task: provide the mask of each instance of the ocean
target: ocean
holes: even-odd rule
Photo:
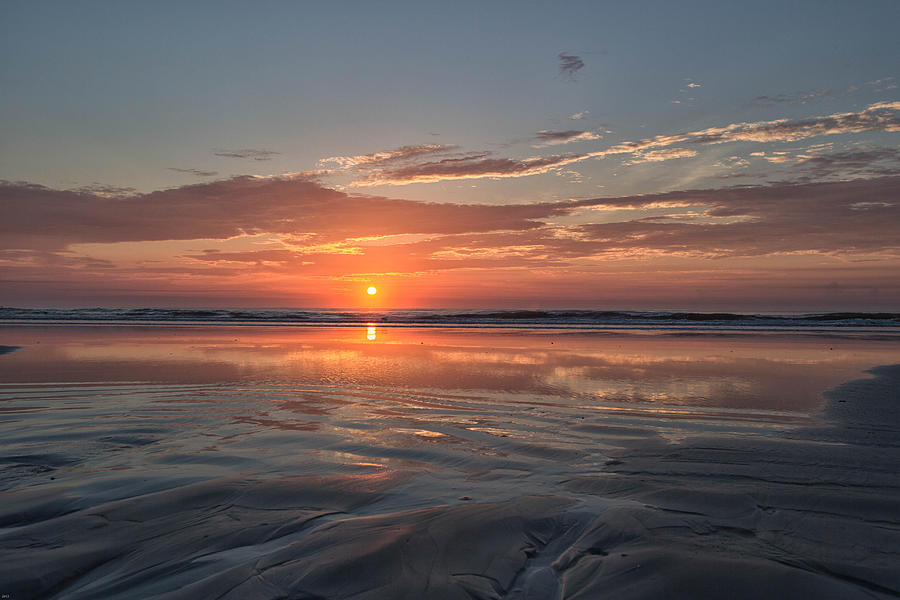
[[[688,328],[721,329],[781,329],[793,330],[861,328],[895,332],[900,331],[900,313],[884,312],[776,313],[748,314],[721,312],[559,310],[507,310],[475,309],[469,310],[435,309],[383,310],[317,309],[123,308],[79,308],[73,309],[0,307],[0,322],[91,323],[179,323],[312,325],[351,326],[364,323],[398,326],[519,327],[531,328],[538,327],[592,329],[683,329]]]

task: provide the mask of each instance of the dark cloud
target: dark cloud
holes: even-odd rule
[[[223,239],[245,234],[274,233],[308,250],[264,250],[262,254],[206,252],[191,257],[209,262],[301,262],[308,251],[320,255],[314,262],[356,272],[380,258],[398,268],[455,268],[491,264],[501,266],[534,264],[559,265],[577,258],[613,258],[650,253],[702,257],[757,256],[784,253],[855,254],[873,253],[900,256],[900,177],[808,184],[783,184],[686,191],[661,194],[532,204],[498,205],[439,204],[366,196],[349,196],[309,181],[244,177],[166,190],[127,198],[109,198],[78,192],[53,190],[38,185],[0,184],[0,237],[7,252],[38,253],[46,259],[76,243],[163,240]],[[360,238],[400,234],[428,234],[425,241],[387,243],[332,257],[338,245],[355,248]],[[580,224],[563,226],[550,224],[568,215]],[[591,223],[593,209],[607,215]],[[612,209],[618,221],[607,222]]]
[[[790,95],[785,94],[769,95],[764,95],[754,98],[753,103],[758,105],[771,106],[777,104],[805,104],[817,99],[836,95],[838,92],[834,90],[826,89],[822,90],[817,90],[809,92],[800,92]]]
[[[462,157],[402,166],[397,168],[381,170],[370,174],[354,183],[361,186],[386,184],[399,185],[434,182],[445,180],[483,178],[510,178],[527,176],[547,172],[558,167],[587,159],[600,153],[565,154],[521,159],[501,158],[492,158],[485,152]]]
[[[797,253],[852,255],[870,253],[900,256],[900,232],[896,227],[900,214],[900,177],[844,182],[742,187],[678,192],[641,196],[578,201],[582,206],[640,210],[670,205],[672,216],[646,217],[642,213],[610,223],[590,223],[563,228],[547,227],[525,231],[471,235],[462,243],[462,236],[445,239],[450,249],[460,244],[470,248],[514,246],[522,249],[524,255],[543,260],[551,256],[556,262],[584,258],[616,258],[646,255],[681,255],[702,258],[742,257]]]
[[[900,252],[900,232],[895,225],[900,219],[900,176],[873,179],[809,184],[786,184],[691,191],[601,200],[603,206],[637,208],[670,204],[702,207],[702,213],[692,222],[674,222],[670,219],[646,218],[616,223],[583,225],[578,230],[579,238],[586,243],[599,243],[598,251],[618,251],[624,249],[637,249],[715,257],[734,256],[755,256],[785,253],[851,254],[888,252],[895,256]]]
[[[261,149],[240,149],[236,150],[218,150],[214,152],[215,156],[230,158],[247,159],[251,159],[257,161],[267,161],[280,154],[279,152]]]
[[[82,256],[76,256],[67,251],[54,251],[25,249],[17,250],[0,249],[0,263],[27,265],[34,268],[43,269],[63,268],[77,270],[112,269],[116,266],[111,261]]]
[[[900,149],[894,148],[869,148],[852,150],[827,154],[821,154],[802,159],[794,164],[794,169],[804,172],[806,176],[815,179],[822,179],[832,177],[863,177],[900,175]]]
[[[0,185],[0,278],[5,302],[39,298],[41,302],[82,298],[84,302],[154,302],[176,297],[231,305],[244,294],[263,305],[275,298],[296,298],[296,285],[289,282],[383,274],[428,276],[429,287],[440,279],[474,282],[492,298],[547,298],[549,293],[569,302],[588,303],[617,294],[624,298],[680,303],[719,295],[732,301],[758,293],[781,300],[803,298],[804,308],[828,296],[822,281],[840,281],[861,298],[875,288],[889,303],[900,296],[894,273],[900,263],[900,177],[799,185],[790,184],[684,191],[661,194],[508,206],[439,204],[375,197],[349,196],[306,180],[242,178],[193,185],[134,197],[110,198],[19,183]],[[78,242],[125,242],[148,240],[197,240],[192,251],[182,242],[167,260],[134,262],[133,251],[111,246],[79,247]],[[264,233],[277,234],[277,239],[236,241],[219,247],[209,240]],[[518,293],[510,281],[525,285]],[[380,239],[393,234],[420,234]],[[787,258],[785,254],[814,255]]]
[[[576,81],[576,73],[585,66],[585,64],[581,57],[564,53],[560,53],[558,56],[559,62],[559,71],[561,76],[565,79],[571,81]]]
[[[769,256],[782,254],[859,255],[879,254],[900,259],[900,234],[894,225],[900,217],[900,204],[896,201],[900,178],[816,184],[743,187],[677,192],[644,196],[586,200],[563,204],[557,214],[566,214],[578,208],[645,209],[670,205],[675,215],[666,217],[645,217],[643,213],[612,223],[589,223],[564,227],[546,224],[542,226],[438,235],[426,240],[371,247],[357,247],[357,253],[336,253],[331,250],[266,250],[242,252],[206,252],[188,257],[195,260],[222,265],[266,266],[287,272],[305,271],[334,276],[349,273],[377,272],[387,263],[396,273],[481,268],[569,268],[586,259],[594,261],[653,256],[677,256],[705,259]],[[551,205],[541,205],[541,210],[552,212]]]
[[[747,172],[742,172],[722,174],[716,175],[712,178],[719,179],[726,179],[749,178],[762,178],[766,176],[766,173],[762,172],[753,172],[745,171]]]
[[[169,167],[168,170],[188,174],[194,175],[200,177],[212,177],[218,175],[218,172],[216,171],[203,170],[191,168],[181,168]]]
[[[786,104],[803,105],[824,98],[849,94],[865,89],[876,92],[881,92],[897,88],[893,77],[886,77],[876,80],[870,81],[838,90],[826,89],[798,92],[791,94],[762,95],[755,98],[751,104],[762,106],[771,106],[779,104]]]
[[[132,187],[119,186],[94,182],[94,183],[77,188],[76,191],[91,194],[95,194],[105,196],[129,196],[136,193],[136,189]]]
[[[370,196],[352,196],[323,187],[312,181],[294,178],[239,177],[220,181],[192,185],[122,198],[112,198],[84,192],[56,190],[38,185],[6,182],[0,184],[0,236],[4,248],[55,250],[77,243],[209,239],[224,239],[244,234],[272,233],[315,237],[319,242],[354,237],[415,233],[450,233],[504,229],[529,229],[541,225],[535,220],[566,211],[565,204],[510,205],[505,206],[437,204]]]

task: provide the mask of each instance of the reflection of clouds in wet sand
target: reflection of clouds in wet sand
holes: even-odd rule
[[[200,327],[106,330],[94,328],[59,328],[65,331],[50,333],[45,345],[32,345],[6,358],[17,363],[14,371],[30,382],[56,378],[62,368],[78,379],[158,380],[206,382],[271,379],[311,383],[430,390],[546,395],[562,399],[736,408],[810,411],[819,405],[822,391],[850,378],[863,369],[886,362],[895,346],[894,341],[806,336],[683,336],[574,333],[570,332],[451,331],[408,328],[378,328],[371,326],[338,328]]]

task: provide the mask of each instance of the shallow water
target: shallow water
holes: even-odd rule
[[[595,597],[604,589],[620,597],[695,596],[740,583],[761,594],[789,592],[794,585],[841,597],[897,594],[900,584],[890,565],[897,559],[898,504],[895,371],[866,375],[867,368],[900,362],[900,338],[892,335],[644,332],[356,327],[111,326],[19,325],[0,328],[0,344],[19,349],[0,355],[0,459],[2,580],[21,597],[349,597]],[[827,391],[854,379],[866,389],[851,397]],[[634,563],[657,576],[639,578]]]

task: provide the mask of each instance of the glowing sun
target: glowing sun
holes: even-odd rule
[[[368,295],[374,295],[378,292],[377,291],[376,287],[372,286],[369,286],[366,291]]]

